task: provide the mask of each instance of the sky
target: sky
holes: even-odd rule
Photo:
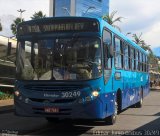
[[[110,0],[110,12],[115,11],[113,10],[117,11],[117,16],[119,16],[124,17],[121,23],[118,23],[121,29],[124,34],[131,32],[132,34],[136,33],[138,35],[143,34],[142,37],[149,46],[150,44],[152,49],[155,48],[160,47],[160,11],[160,7],[159,0]],[[18,18],[20,14],[16,11],[20,9],[27,10],[23,13],[23,17],[26,19],[24,20],[29,20],[32,15],[36,12],[40,10],[49,17],[49,0],[0,0],[0,16],[5,15],[9,15],[7,14],[13,15]],[[132,35],[128,35],[129,38]]]
[[[0,16],[3,15],[9,15],[7,14],[13,15],[17,17],[21,16],[20,15],[18,11],[17,10],[21,9],[23,10],[27,10],[23,13],[23,17],[25,18],[25,20],[31,19],[29,18],[36,12],[41,10],[45,14],[48,16],[49,14],[49,0],[0,0]]]
[[[131,32],[132,34],[137,33],[135,34],[140,35],[142,32],[142,38],[146,43],[147,44],[152,46],[150,46],[153,50],[153,48],[160,47],[160,7],[159,0],[110,0],[110,12],[115,11],[113,10],[117,11],[117,16],[125,17],[122,19],[122,23],[120,23],[118,24],[124,34]]]

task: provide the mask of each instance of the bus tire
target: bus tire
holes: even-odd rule
[[[115,102],[115,106],[114,104],[115,108],[114,113],[110,116],[106,118],[106,123],[109,125],[114,125],[116,122],[118,110],[118,105],[116,100]]]
[[[141,108],[143,104],[143,92],[141,88],[140,95],[140,101],[138,103],[137,102],[135,106],[138,108]]]
[[[117,103],[118,107],[117,105],[118,109],[118,114],[120,114],[122,110],[122,94],[120,90],[118,90],[117,95]]]
[[[50,123],[58,123],[59,121],[59,119],[58,118],[46,117],[46,120]]]

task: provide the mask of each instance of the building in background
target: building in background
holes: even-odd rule
[[[50,16],[68,16],[96,16],[101,17],[106,14],[109,14],[109,0],[50,0]]]
[[[15,74],[16,70],[15,65],[16,58],[16,54],[17,40],[15,38],[7,37],[0,35],[0,87],[4,86],[5,85],[13,85],[15,80]]]
[[[151,88],[152,86],[153,85],[158,86],[159,85],[160,87],[160,57],[153,57],[152,59],[151,57],[150,64],[150,71],[149,69],[150,76]]]

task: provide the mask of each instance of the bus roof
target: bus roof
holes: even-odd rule
[[[148,53],[142,48],[130,39],[126,36],[110,25],[104,20],[100,18],[99,17],[99,21],[102,22],[100,23],[104,25],[101,27],[104,27],[105,26],[112,32],[118,36],[126,42],[131,45],[135,48],[139,50],[145,54],[146,55],[148,55]],[[101,28],[101,30],[102,29],[104,28]]]
[[[86,19],[90,20],[91,19],[95,20],[99,20],[99,18],[87,17],[83,17],[71,16],[67,17],[63,16],[65,17],[49,17],[38,19],[25,21],[19,24],[24,24],[37,23],[48,21],[53,20],[53,21],[56,20],[67,19],[65,20],[70,19]]]

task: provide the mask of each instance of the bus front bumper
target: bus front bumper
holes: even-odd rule
[[[15,105],[15,114],[19,116],[32,117],[53,117],[61,119],[66,119],[64,118],[71,119],[101,119],[105,118],[105,115],[103,113],[103,103],[101,100],[100,96],[95,99],[88,102],[83,103],[79,103],[76,101],[72,103],[60,104],[46,103],[38,102],[34,102],[29,99],[25,100],[26,101],[21,100],[20,101],[18,97],[15,97],[14,101]],[[46,112],[45,108],[54,108],[58,109],[58,111],[48,112]]]

